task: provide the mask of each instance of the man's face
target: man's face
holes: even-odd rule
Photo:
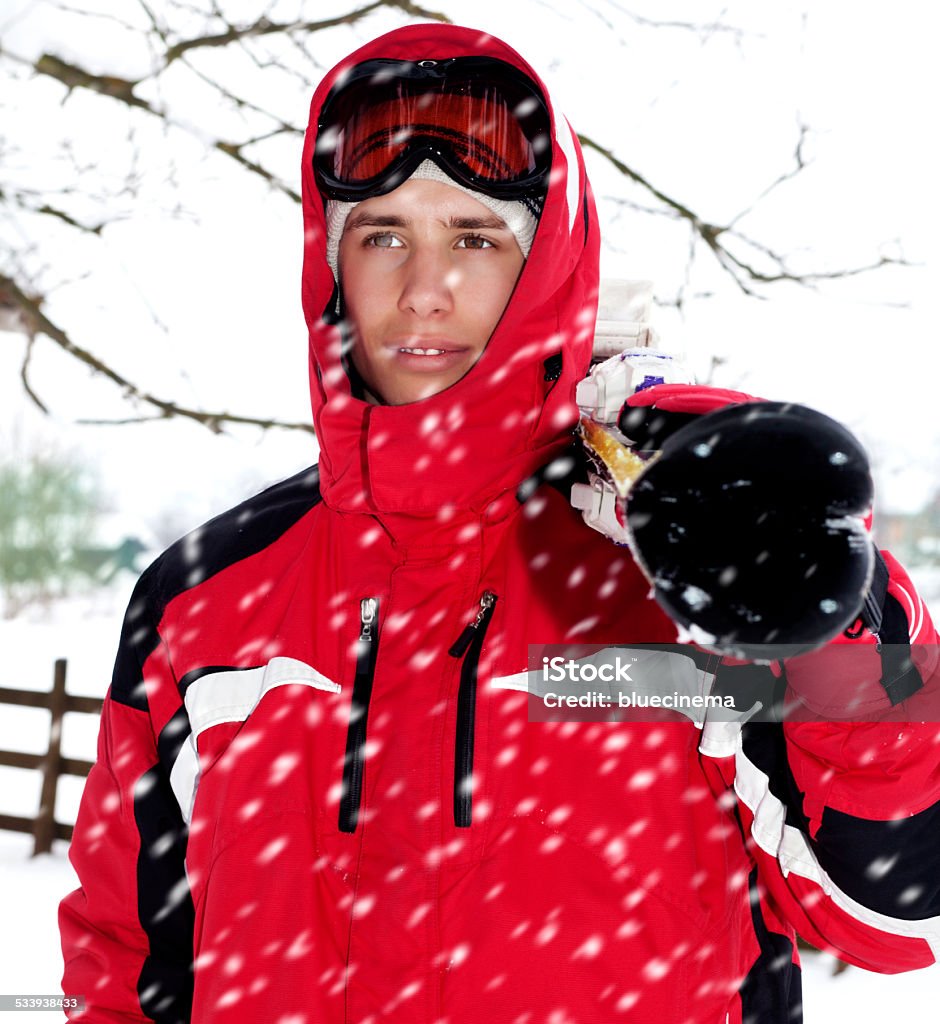
[[[507,304],[524,263],[522,252],[505,223],[477,200],[441,182],[418,179],[408,181],[390,193],[363,201],[350,213],[339,248],[340,279],[353,338],[351,357],[371,396],[393,406],[410,403],[441,392],[462,378],[481,356]]]

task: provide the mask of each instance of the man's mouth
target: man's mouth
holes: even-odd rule
[[[437,374],[449,372],[454,368],[464,366],[468,357],[468,347],[460,342],[446,338],[423,338],[412,336],[394,340],[385,351],[397,366],[408,372],[419,374]]]

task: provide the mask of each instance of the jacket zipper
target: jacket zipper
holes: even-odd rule
[[[341,797],[339,807],[339,830],[352,834],[357,826],[361,803],[368,715],[378,649],[378,598],[365,598],[360,603],[360,633],[357,648],[357,658],[344,761]]]
[[[486,589],[480,599],[480,608],[474,620],[465,627],[449,651],[450,656],[463,659],[458,693],[454,771],[454,821],[456,827],[470,827],[472,816],[472,779],[474,748],[475,710],[478,663],[487,628],[498,596]]]

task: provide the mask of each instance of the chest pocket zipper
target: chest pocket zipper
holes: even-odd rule
[[[378,599],[365,597],[360,604],[360,633],[357,648],[357,658],[344,761],[341,797],[339,805],[339,831],[353,833],[358,822],[361,803],[368,715],[378,650]]]
[[[472,816],[472,781],[477,678],[479,660],[487,628],[492,616],[497,596],[487,589],[480,598],[480,607],[474,621],[466,626],[448,652],[450,656],[463,659],[458,693],[454,769],[454,821],[456,827],[470,828]]]

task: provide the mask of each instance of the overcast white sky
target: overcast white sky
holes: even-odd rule
[[[732,218],[791,165],[800,122],[809,126],[807,170],[772,193],[741,226],[749,235],[793,255],[795,266],[822,269],[862,264],[899,251],[919,265],[807,290],[779,284],[764,302],[744,297],[704,254],[695,264],[688,291],[716,295],[689,302],[682,317],[667,307],[655,315],[666,347],[685,351],[701,373],[715,354],[725,359],[714,382],[818,406],[857,430],[884,466],[883,505],[914,508],[937,486],[940,439],[936,402],[940,305],[936,294],[939,161],[932,140],[939,75],[930,49],[936,38],[936,12],[917,2],[766,4],[760,0],[560,3],[440,0],[450,17],[506,37],[544,73],[576,129],[601,139],[658,186],[716,223]],[[191,135],[162,132],[135,119],[145,178],[139,197],[123,200],[126,219],[109,227],[100,240],[56,238],[56,261],[43,272],[42,283],[68,282],[49,295],[48,313],[130,377],[182,402],[298,420],[308,417],[305,332],[299,304],[300,212],[292,203],[236,173]],[[116,506],[133,526],[169,508],[186,527],[316,457],[310,437],[248,431],[221,440],[188,423],[95,428],[73,426],[72,418],[127,415],[110,385],[96,385],[42,338],[32,354],[32,381],[56,415],[45,421],[23,403],[17,380],[24,342],[5,335],[0,350],[4,398],[0,438],[8,442],[13,421],[22,435],[51,434],[96,460]],[[72,136],[85,183],[127,166],[112,155],[127,134],[127,112],[77,91],[63,104],[63,89],[49,80],[5,85],[2,132],[16,151],[4,158],[6,183],[63,184],[60,137]],[[106,21],[78,18],[39,0],[6,0],[0,20],[2,46],[27,57],[46,51],[108,73],[137,77],[148,69],[148,54]],[[619,212],[604,198],[623,188],[618,178],[592,154],[588,160],[605,221],[605,275],[652,278],[662,299],[671,298],[685,273],[689,234],[661,218]],[[323,67],[368,37],[401,23],[400,15],[382,14],[323,37]],[[276,102],[303,123],[309,98],[272,71],[256,77],[258,102]],[[206,100],[170,76],[163,94],[178,112]],[[626,13],[724,27],[702,32],[644,26]],[[280,4],[281,15],[328,16],[353,4]],[[281,170],[296,185],[300,139],[284,145]],[[96,8],[132,16],[136,3],[94,0]],[[246,0],[225,6],[254,19],[264,5]],[[170,156],[177,167],[174,187],[157,186]],[[3,232],[33,232],[36,223],[5,223]],[[178,201],[189,214],[175,219],[166,212]]]

